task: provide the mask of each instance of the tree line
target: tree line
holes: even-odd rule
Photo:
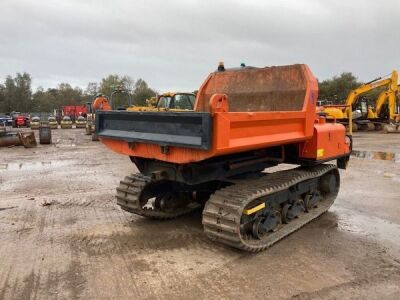
[[[59,83],[56,87],[44,89],[43,87],[38,87],[33,93],[31,84],[33,79],[29,73],[18,73],[14,76],[8,75],[2,84],[0,81],[0,112],[5,113],[9,113],[13,111],[26,112],[49,112],[67,105],[79,105],[92,101],[95,96],[100,93],[109,97],[117,89],[121,87],[128,92],[134,105],[146,105],[146,100],[156,95],[156,91],[148,86],[145,80],[140,78],[135,81],[129,75],[121,76],[113,74],[101,79],[100,83],[94,82],[89,83],[85,89],[78,87],[73,87],[68,83]],[[117,107],[128,103],[128,98],[126,94],[117,93],[113,98],[113,104]]]
[[[29,112],[50,112],[63,106],[68,105],[76,105],[83,104],[92,100],[95,95],[99,93],[110,96],[115,89],[120,86],[129,92],[132,104],[139,105],[146,105],[146,100],[156,95],[155,90],[149,87],[147,83],[142,79],[134,80],[129,76],[110,75],[102,79],[99,83],[95,82],[89,83],[85,89],[78,87],[73,87],[68,83],[61,83],[54,88],[45,89],[39,86],[33,93],[31,85],[32,79],[30,74],[26,73],[18,73],[13,77],[8,75],[4,82],[0,84],[0,112],[8,113],[12,111]],[[319,99],[331,100],[334,104],[344,103],[349,92],[362,84],[351,72],[346,72],[323,81],[319,83]],[[113,106],[116,107],[127,104],[127,96],[123,94],[116,94],[113,98]],[[381,90],[377,89],[369,93],[370,97],[375,100],[378,96]]]
[[[330,79],[325,80],[319,83],[319,99],[324,100],[329,100],[336,104],[344,104],[349,93],[351,91],[365,83],[360,81],[350,72],[344,72],[339,75],[335,76]],[[371,103],[369,104],[374,104],[377,99],[382,91],[385,90],[385,87],[379,87],[381,88],[376,88],[368,92],[363,95],[369,99]]]

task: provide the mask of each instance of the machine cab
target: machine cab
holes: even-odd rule
[[[368,107],[369,99],[366,97],[360,97],[357,102],[353,105],[352,109],[353,111],[353,118],[367,118],[368,116]]]
[[[159,108],[168,109],[189,110],[193,110],[195,101],[195,95],[190,93],[167,93],[160,96],[159,96],[156,107]]]

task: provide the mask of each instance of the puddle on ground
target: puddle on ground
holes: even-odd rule
[[[398,249],[400,249],[400,224],[395,223],[376,217],[372,216],[368,216],[359,212],[350,209],[335,207],[333,207],[329,210],[334,213],[338,216],[338,230],[360,235],[365,236],[370,236],[375,238],[379,240],[383,240],[393,245]]]
[[[398,163],[400,163],[400,153],[387,152],[373,151],[353,150],[351,155],[356,157],[359,158],[371,160],[381,160],[392,161]]]
[[[51,161],[29,162],[16,162],[4,163],[0,164],[0,171],[8,170],[9,171],[30,170],[38,170],[56,168],[65,166],[70,165],[75,161],[72,160],[61,160],[57,161]]]

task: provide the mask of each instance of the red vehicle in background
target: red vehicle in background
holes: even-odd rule
[[[87,113],[88,113],[86,105],[67,105],[69,106],[64,106],[58,111],[57,116],[57,120],[59,123],[63,116],[68,116],[70,117],[72,121],[74,121],[80,116],[82,116],[86,118]]]
[[[19,112],[13,112],[11,113],[12,121],[12,127],[16,128],[17,127],[29,127],[30,125],[30,116]]]

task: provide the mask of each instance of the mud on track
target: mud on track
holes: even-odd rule
[[[115,188],[122,177],[135,170],[129,158],[112,153],[78,129],[66,130],[53,131],[53,139],[57,144],[30,149],[18,147],[0,149],[0,299],[68,299],[72,298],[173,299],[203,298],[248,299],[282,298],[311,299],[353,298],[400,299],[400,164],[392,160],[377,160],[370,157],[353,157],[349,169],[342,173],[342,188],[337,200],[329,212],[268,250],[256,255],[242,252],[212,243],[202,234],[201,213],[196,213],[173,221],[152,221],[123,212],[115,204]],[[359,151],[385,151],[367,134],[359,133]],[[387,137],[389,141],[396,137],[380,136],[380,144]],[[398,153],[400,149],[393,147],[389,152]]]

